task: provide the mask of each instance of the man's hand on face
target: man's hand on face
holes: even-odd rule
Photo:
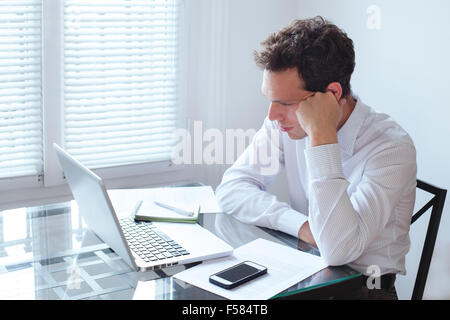
[[[341,99],[339,103],[332,92],[320,93],[322,92],[317,92],[308,98],[300,102],[296,112],[297,118],[301,126],[310,138],[311,147],[327,144],[337,143],[337,134],[338,126],[342,117],[343,106],[346,102],[345,99]]]

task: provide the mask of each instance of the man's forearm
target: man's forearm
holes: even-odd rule
[[[243,179],[244,180],[234,180],[223,183],[216,189],[216,197],[220,206],[223,211],[233,215],[234,217],[243,222],[282,231],[291,235],[296,236],[300,227],[305,221],[307,217],[299,212],[294,210],[286,203],[278,201],[275,196],[263,190],[261,190],[255,185],[250,182]]]

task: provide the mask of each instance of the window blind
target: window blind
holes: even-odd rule
[[[13,1],[1,0],[0,5],[0,178],[18,176],[24,176],[41,174],[43,165],[42,144],[41,61],[41,0]]]
[[[176,127],[178,94],[179,21],[180,9],[178,0],[96,0],[65,0],[64,5],[64,125],[65,149],[90,168],[96,168],[157,161],[169,160],[174,146],[173,133]]]

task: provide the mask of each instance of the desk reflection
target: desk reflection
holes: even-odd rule
[[[146,299],[221,299],[219,297],[170,277],[196,264],[179,265],[143,273],[134,271],[113,251],[102,241],[82,222],[75,201],[53,205],[0,212],[0,299],[133,299],[137,285],[143,282],[147,283]],[[226,214],[205,214],[200,216],[199,223],[235,248],[259,238],[284,244],[314,254],[318,254],[317,250],[293,237],[280,232],[243,223]],[[358,273],[347,267],[328,267],[286,291],[290,293],[316,286],[324,286],[331,282],[353,277]]]

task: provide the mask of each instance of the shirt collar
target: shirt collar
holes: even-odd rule
[[[358,96],[354,95],[355,100],[356,98],[356,103],[355,107],[350,116],[338,132],[338,143],[341,150],[343,152],[350,156],[353,155],[355,143],[358,135],[366,117],[369,111],[368,107],[364,104]]]

